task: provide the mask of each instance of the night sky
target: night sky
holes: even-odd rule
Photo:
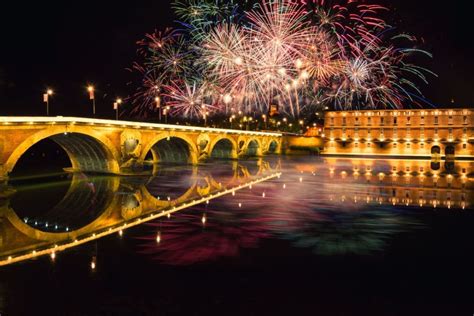
[[[52,115],[90,115],[91,109],[85,88],[88,82],[95,85],[99,116],[112,118],[114,114],[111,106],[116,96],[125,97],[133,91],[128,83],[136,78],[126,70],[136,58],[136,42],[147,32],[173,25],[174,17],[168,0],[144,0],[125,3],[103,1],[99,2],[67,1],[52,4],[45,1],[30,3],[18,1],[2,3],[0,25],[2,46],[0,50],[0,115],[43,115],[45,110],[41,95],[47,87],[52,87],[56,94],[51,103]],[[390,23],[397,26],[400,32],[408,32],[424,40],[426,49],[434,53],[434,59],[423,64],[438,74],[440,78],[432,78],[429,86],[423,86],[423,92],[430,101],[440,107],[453,105],[471,107],[474,102],[474,81],[472,77],[474,70],[474,48],[470,21],[472,14],[469,2],[460,0],[447,2],[442,6],[433,1],[423,0],[407,0],[385,1],[377,1],[391,8],[388,19]]]

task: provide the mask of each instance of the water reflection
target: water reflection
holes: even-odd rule
[[[154,169],[154,175],[131,177],[101,177],[82,174],[73,174],[59,181],[30,184],[21,183],[3,187],[0,196],[0,213],[3,220],[0,223],[0,264],[7,264],[32,258],[46,254],[54,255],[58,252],[140,224],[144,222],[170,214],[189,207],[205,203],[211,199],[228,194],[256,183],[270,179],[279,175],[278,170],[271,169],[269,164],[261,160],[242,163],[233,162],[199,166],[164,166]],[[258,170],[251,176],[248,166]]]
[[[162,263],[176,265],[185,265],[239,255],[242,249],[258,247],[263,240],[272,239],[288,240],[295,247],[307,248],[319,255],[369,254],[385,250],[396,235],[425,227],[417,216],[441,208],[461,211],[470,208],[473,202],[473,162],[461,162],[435,170],[431,169],[431,161],[373,160],[352,160],[338,159],[310,160],[285,160],[281,166],[282,176],[254,187],[239,191],[235,196],[213,200],[209,205],[177,214],[173,222],[151,223],[151,234],[141,238],[140,252]],[[160,242],[156,243],[156,234],[160,235]],[[205,223],[199,220],[205,216]]]

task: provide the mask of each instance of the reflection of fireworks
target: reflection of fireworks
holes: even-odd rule
[[[152,228],[160,234],[160,244],[156,240],[156,233],[144,239],[146,240],[142,252],[153,256],[159,261],[167,264],[180,265],[186,265],[213,260],[223,257],[237,257],[241,248],[253,248],[257,246],[259,239],[267,237],[258,219],[249,216],[245,213],[231,213],[224,211],[214,211],[214,209],[224,209],[214,203],[211,207],[194,208],[175,215],[171,220],[161,223],[149,224]]]

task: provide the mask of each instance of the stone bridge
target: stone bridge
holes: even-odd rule
[[[283,136],[279,133],[259,132],[174,125],[68,117],[0,117],[0,179],[7,179],[18,161],[27,150],[42,140],[51,139],[64,149],[71,161],[73,171],[92,172],[116,174],[126,174],[140,169],[146,162],[183,163],[196,164],[201,161],[212,157],[219,158],[236,159],[247,156],[262,156],[269,153],[280,154]]]

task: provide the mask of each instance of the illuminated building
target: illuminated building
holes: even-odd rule
[[[471,159],[474,155],[474,111],[467,109],[421,109],[417,110],[384,110],[327,112],[325,118],[324,140],[325,146],[324,155],[377,156],[425,158],[440,159],[444,157],[448,159]]]

